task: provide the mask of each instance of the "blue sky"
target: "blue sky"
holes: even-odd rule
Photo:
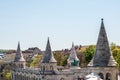
[[[119,38],[120,30],[120,0],[0,0],[0,48],[3,49],[16,49],[18,41],[20,41],[22,50],[26,49],[30,47],[36,47],[36,46],[43,50],[45,49],[47,40],[47,37],[50,37],[50,40],[53,51],[54,50],[69,48],[71,47],[73,41],[75,45],[85,45],[96,44],[99,31],[100,28],[101,18],[104,18],[104,22],[108,37],[110,43],[113,42],[119,45],[120,45],[120,36]]]

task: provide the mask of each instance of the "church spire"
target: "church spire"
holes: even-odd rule
[[[114,57],[110,57],[112,56],[110,51],[109,44],[107,37],[107,36],[104,25],[103,19],[101,19],[101,25],[99,34],[97,43],[96,48],[93,59],[91,61],[88,65],[89,66],[94,66],[101,67],[112,66],[116,63],[115,62],[113,58]],[[108,62],[112,59],[113,62],[109,65],[107,65],[111,62]]]
[[[22,53],[20,46],[20,42],[18,42],[18,45],[15,57],[14,62],[25,62],[25,60]]]
[[[51,50],[51,48],[49,38],[48,39],[46,47],[46,50],[43,57],[42,63],[45,63],[56,62],[56,61]]]
[[[71,61],[78,60],[79,60],[76,54],[74,43],[72,43],[71,53],[68,59],[69,61],[73,60]]]
[[[75,47],[74,48],[74,43],[72,43],[71,53],[68,59],[68,63],[71,67],[76,66],[80,67],[79,66],[79,60],[76,54]]]

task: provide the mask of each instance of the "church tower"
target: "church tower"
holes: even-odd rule
[[[110,50],[109,43],[107,37],[107,36],[104,25],[103,19],[101,19],[101,25],[99,34],[97,43],[96,48],[93,59],[91,61],[88,65],[88,66],[101,67],[112,66],[116,66],[117,64],[112,55]]]
[[[81,68],[79,66],[79,60],[76,54],[75,47],[74,48],[74,43],[72,43],[72,46],[70,55],[67,61],[68,61],[68,64],[72,70],[73,67],[73,69],[77,68],[77,69]]]
[[[91,61],[88,65],[88,67],[90,71],[90,72],[95,73],[97,73],[100,77],[101,79],[106,80],[119,80],[117,79],[118,69],[115,67],[117,67],[117,63],[114,59],[111,53],[108,40],[107,37],[107,36],[104,25],[103,19],[101,19],[101,25],[99,34],[96,46],[96,48],[93,59]]]
[[[17,50],[16,52],[14,61],[15,67],[20,68],[25,68],[26,61],[25,60],[23,56],[22,52],[20,48],[20,43],[18,41],[18,45]]]
[[[43,58],[41,62],[41,70],[43,73],[44,75],[46,71],[47,72],[52,72],[53,75],[54,72],[57,68],[56,69],[57,65],[57,61],[55,59],[51,49],[49,38],[48,39],[45,52],[43,56]],[[47,74],[47,73],[46,72],[46,74]]]

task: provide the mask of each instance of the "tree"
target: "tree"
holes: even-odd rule
[[[3,80],[10,80],[11,78],[11,66],[8,64],[6,64],[2,72]]]
[[[120,69],[120,48],[116,46],[116,44],[115,43],[111,43],[111,46],[110,44],[112,54],[117,63],[117,65]]]
[[[11,78],[11,73],[9,72],[8,71],[5,75],[4,79],[6,80],[10,80]]]
[[[85,53],[85,57],[86,63],[89,63],[93,57],[95,48],[95,46],[91,45],[87,48],[86,49],[84,52]]]
[[[60,67],[61,63],[62,55],[60,51],[55,51],[54,54],[54,56],[57,62],[57,66],[58,64]]]
[[[2,62],[4,61],[0,60],[0,66],[4,63]]]
[[[64,66],[68,65],[67,64],[67,60],[69,56],[70,55],[63,55],[61,60],[61,64],[59,65]]]
[[[119,50],[116,46],[112,51],[112,54],[115,59],[116,55],[117,57],[120,52],[120,48]]]
[[[115,49],[117,47],[115,43],[112,42],[110,45],[111,51]]]
[[[38,67],[39,65],[40,60],[41,62],[42,56],[43,55],[37,55],[37,57],[36,55],[30,65],[30,67]]]
[[[57,65],[62,66],[66,66],[67,64],[67,60],[69,56],[69,54],[62,54],[61,51],[55,51],[54,54],[54,56],[57,62]]]
[[[120,49],[116,47],[112,50],[112,54],[117,63],[117,65],[120,69]]]

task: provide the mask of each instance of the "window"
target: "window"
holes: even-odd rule
[[[104,79],[104,77],[103,73],[99,73],[98,75],[99,75],[101,79]]]
[[[50,70],[53,70],[53,66],[50,66]]]
[[[63,78],[59,79],[62,80],[66,80]]]
[[[112,74],[108,73],[106,75],[106,80],[111,80],[111,75]]]

